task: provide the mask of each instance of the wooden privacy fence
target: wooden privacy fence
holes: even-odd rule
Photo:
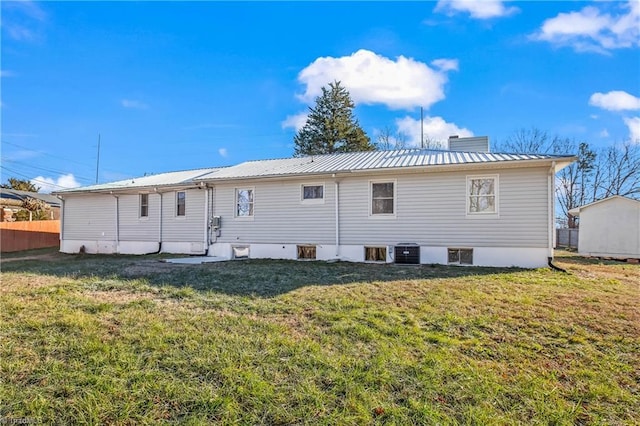
[[[60,239],[60,220],[46,220],[44,221],[38,221],[0,222],[0,252],[12,252],[32,249],[52,247],[59,247]]]
[[[556,229],[556,248],[571,248],[578,249],[579,233],[579,228],[565,228],[563,229]]]

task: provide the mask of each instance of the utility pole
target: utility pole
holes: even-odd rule
[[[424,148],[424,130],[423,121],[424,123],[423,116],[423,107],[420,108],[421,116],[421,148]]]
[[[96,185],[98,182],[99,169],[100,151],[100,134],[98,134],[98,138],[97,155],[96,174]]]

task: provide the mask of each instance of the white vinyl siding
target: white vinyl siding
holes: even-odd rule
[[[64,214],[63,238],[69,240],[115,240],[116,234],[116,200],[113,196],[104,194],[91,195],[65,196],[64,203],[65,203]],[[136,221],[137,219],[137,202],[136,204]]]
[[[207,191],[200,189],[185,190],[185,216],[176,216],[177,208],[177,195],[173,192],[168,192],[163,194],[163,200],[162,205],[163,211],[162,240],[168,242],[204,242],[205,238],[204,232],[206,195]]]
[[[218,242],[237,244],[250,243],[335,244],[335,192],[333,183],[326,183],[324,191],[324,203],[306,205],[302,208],[300,197],[301,185],[309,181],[293,180],[282,181],[271,180],[263,182],[251,182],[251,186],[240,186],[236,183],[217,184],[215,191],[216,197],[214,215],[223,217]],[[255,188],[255,214],[252,220],[224,220],[228,218],[234,218],[236,214],[236,202],[235,191],[242,188]]]
[[[343,180],[340,185],[340,244],[375,244],[384,245],[409,242],[432,246],[451,247],[548,247],[548,196],[547,189],[548,166],[535,168],[501,169],[493,174],[499,175],[500,193],[498,203],[500,217],[491,217],[481,221],[469,220],[467,213],[466,180],[467,172],[435,172],[397,175],[396,196],[396,220],[386,221],[381,225],[373,227],[368,219],[370,206],[369,191],[370,177],[356,177]]]
[[[136,241],[155,242],[159,241],[159,210],[160,194],[146,194],[148,198],[148,216],[140,220],[140,195],[129,194],[119,195],[119,241]]]

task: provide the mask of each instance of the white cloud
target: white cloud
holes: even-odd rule
[[[228,155],[228,150],[225,148],[220,148],[218,151],[219,155],[224,158],[226,158]]]
[[[629,130],[629,139],[634,143],[640,143],[640,117],[632,117],[630,118],[624,118],[624,121],[627,126]]]
[[[8,70],[7,70],[0,70],[0,77],[13,77],[17,75],[12,71]]]
[[[599,92],[595,93],[590,97],[589,104],[597,107],[611,111],[636,110],[640,109],[640,98],[634,96],[624,91],[611,91],[607,93],[601,93]]]
[[[308,112],[302,112],[297,114],[288,116],[281,124],[282,128],[284,129],[288,128],[292,128],[298,131],[305,125],[308,117]]]
[[[121,100],[121,104],[124,108],[141,109],[148,109],[148,105],[140,101],[136,100],[127,99],[123,99]]]
[[[420,120],[409,116],[395,120],[398,129],[398,133],[402,133],[408,137],[408,145],[419,147],[421,146],[421,130],[423,130],[425,140],[433,142],[440,142],[441,146],[446,148],[446,142],[450,136],[455,135],[462,137],[468,137],[473,136],[473,132],[465,128],[458,127],[455,123],[448,123],[441,117],[432,117],[428,116],[424,118],[424,124],[422,127]]]
[[[36,2],[24,0],[20,1],[3,2],[3,10],[2,29],[7,35],[10,38],[17,41],[31,41],[36,40],[40,37],[41,23],[47,20],[47,15],[44,11]]]
[[[608,3],[602,2],[595,6],[587,6],[579,11],[558,14],[556,17],[545,20],[538,32],[532,35],[534,40],[546,41],[559,46],[570,46],[578,52],[593,51],[591,52],[606,53],[611,49],[640,47],[640,3],[636,0],[631,0],[609,14],[601,9],[619,5],[615,2]]]
[[[23,0],[16,2],[11,2],[11,8],[12,8],[29,17],[36,20],[41,21],[46,21],[47,15],[44,11],[36,2],[29,0]],[[5,9],[9,6],[5,5]]]
[[[610,135],[607,129],[606,128],[599,132],[599,136],[603,138],[608,138]]]
[[[437,59],[431,62],[431,64],[435,67],[439,69],[443,72],[452,71],[458,71],[459,67],[459,63],[458,60],[454,59]]]
[[[399,55],[395,61],[367,50],[359,50],[351,55],[337,58],[331,57],[320,57],[299,73],[298,80],[306,86],[305,92],[298,97],[304,102],[311,103],[322,93],[322,88],[337,80],[348,90],[355,104],[382,104],[394,109],[411,109],[418,106],[427,107],[445,98],[444,87],[448,80],[447,71],[457,69],[457,61],[449,59],[439,59],[432,62],[433,68],[422,62]]]
[[[73,174],[67,174],[65,175],[61,175],[56,179],[41,176],[31,179],[31,183],[41,188],[39,192],[45,193],[49,193],[56,190],[80,187],[82,185],[77,182]]]
[[[488,19],[512,15],[520,10],[516,7],[506,7],[503,0],[485,0],[481,1],[475,0],[439,0],[434,10],[437,12],[443,12],[452,15],[459,12],[468,13],[475,19]]]

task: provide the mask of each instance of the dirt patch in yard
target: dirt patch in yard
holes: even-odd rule
[[[575,256],[577,257],[558,258],[555,263],[559,266],[564,268],[569,272],[581,278],[593,280],[615,280],[622,283],[635,285],[639,285],[640,281],[640,266],[636,264],[618,261],[601,261],[593,259],[584,258]]]
[[[179,270],[195,266],[196,265],[181,264],[169,263],[158,260],[140,260],[131,265],[126,266],[122,272],[123,276],[131,278],[142,277],[154,274],[162,274],[160,273]]]
[[[60,260],[60,256],[56,253],[46,253],[42,254],[33,254],[29,255],[12,257],[8,257],[4,254],[0,259],[0,263],[31,260],[48,261],[55,261]]]

